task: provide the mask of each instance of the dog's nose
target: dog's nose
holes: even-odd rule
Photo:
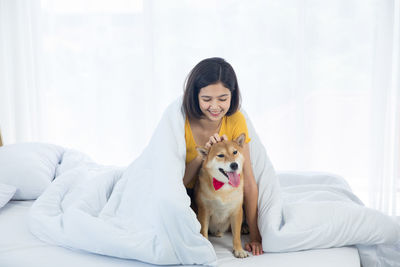
[[[238,168],[238,164],[235,162],[234,162],[230,164],[230,168],[233,170],[237,170]]]

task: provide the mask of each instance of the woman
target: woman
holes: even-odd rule
[[[185,130],[186,147],[187,151],[186,156],[186,167],[183,182],[191,195],[202,161],[196,150],[196,146],[202,146],[209,148],[214,144],[223,140],[231,140],[236,139],[241,133],[245,132],[247,138],[245,142],[244,149],[245,163],[243,168],[244,182],[244,203],[246,219],[250,233],[250,242],[245,244],[245,249],[255,255],[259,255],[263,253],[261,242],[261,238],[257,223],[257,211],[258,191],[251,165],[249,149],[248,143],[250,140],[245,119],[242,113],[238,110],[240,106],[240,93],[236,75],[231,65],[222,58],[210,58],[202,61],[196,65],[190,73],[186,83],[183,104],[186,115]]]

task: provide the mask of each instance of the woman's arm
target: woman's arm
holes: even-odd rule
[[[202,162],[202,158],[199,154],[197,157],[187,164],[186,165],[185,171],[183,179],[183,182],[185,186],[191,182],[194,179],[198,172],[201,166]]]
[[[244,203],[247,225],[248,223],[250,234],[250,242],[245,245],[246,250],[252,251],[253,255],[259,255],[263,253],[261,242],[261,236],[259,232],[257,221],[258,217],[258,211],[257,207],[258,203],[258,188],[254,176],[252,169],[250,158],[249,145],[244,143],[243,153],[244,151],[245,162],[243,167],[244,183]]]

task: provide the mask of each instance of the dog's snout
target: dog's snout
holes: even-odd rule
[[[232,162],[230,165],[230,168],[233,170],[237,170],[238,168],[238,164],[236,162]]]

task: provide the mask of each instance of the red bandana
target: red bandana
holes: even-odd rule
[[[220,189],[225,183],[222,182],[218,180],[213,177],[213,184],[214,188],[216,191]]]

